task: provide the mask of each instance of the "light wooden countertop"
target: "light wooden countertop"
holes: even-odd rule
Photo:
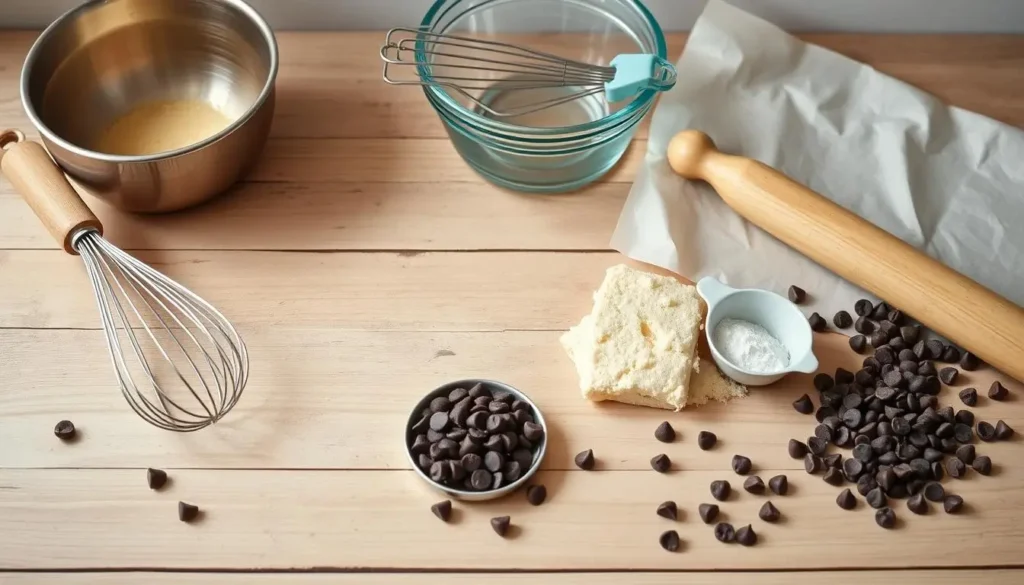
[[[490,187],[458,158],[418,88],[392,88],[381,82],[377,49],[383,33],[282,33],[278,111],[263,163],[234,192],[190,212],[160,217],[129,217],[97,205],[109,239],[200,293],[232,318],[251,347],[251,381],[236,409],[217,427],[185,436],[154,430],[132,414],[114,384],[94,304],[80,261],[61,253],[5,180],[0,189],[0,583],[366,584],[417,583],[706,584],[919,583],[1024,583],[1024,469],[1020,440],[978,446],[998,464],[993,475],[944,482],[970,504],[963,515],[913,516],[897,501],[898,530],[882,531],[865,503],[848,513],[834,504],[837,491],[786,455],[786,441],[811,435],[814,420],[796,413],[789,403],[810,388],[809,377],[797,377],[733,403],[674,413],[584,402],[557,337],[586,313],[605,268],[624,259],[607,249],[609,237],[645,146],[643,129],[621,165],[600,184],[567,196],[524,196]],[[408,411],[425,391],[451,379],[474,376],[497,378],[523,389],[539,403],[551,425],[551,447],[539,480],[549,487],[548,503],[532,508],[521,493],[497,502],[457,506],[457,522],[442,525],[428,510],[439,498],[406,469],[400,433]],[[1018,126],[1024,125],[1024,36],[804,35],[962,106]],[[712,479],[735,479],[728,465],[734,452],[751,456],[762,478],[788,473],[792,494],[772,499],[786,520],[772,527],[755,518],[764,498],[743,493],[721,507],[736,525],[753,523],[761,542],[754,548],[721,545],[696,514]],[[0,35],[0,126],[32,130],[19,105],[17,77],[33,33]],[[983,399],[974,410],[982,420],[1003,419],[1024,434],[1024,387],[1008,383],[1016,399],[999,405]],[[667,498],[680,503],[683,552],[661,551],[656,538],[671,525],[653,512]],[[815,343],[825,370],[860,364],[839,335],[819,335]],[[522,531],[504,541],[491,532],[488,517],[508,513]],[[51,431],[61,418],[74,420],[83,437],[72,445],[60,444]],[[165,468],[173,479],[164,491],[152,492],[145,485],[145,467]],[[207,515],[193,526],[176,518],[178,499],[198,504]],[[593,447],[600,469],[586,474],[571,465],[575,452]],[[669,418],[682,438],[667,447],[653,440],[654,428]],[[670,454],[678,470],[665,476],[650,471],[648,459],[661,451]],[[718,433],[720,445],[709,453],[696,449],[695,434],[704,428]],[[960,378],[983,392],[997,375],[979,370]],[[686,38],[673,34],[670,54],[678,55]],[[942,403],[962,408],[953,391],[945,389]]]

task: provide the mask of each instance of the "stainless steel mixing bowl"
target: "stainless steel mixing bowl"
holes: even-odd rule
[[[248,171],[264,149],[273,114],[278,54],[274,33],[262,17],[242,0],[90,0],[60,17],[42,33],[29,52],[21,76],[22,103],[52,157],[81,189],[124,210],[136,212],[169,212],[198,204],[224,191]],[[204,102],[234,121],[226,129],[190,146],[150,155],[115,155],[94,151],[100,136],[122,116],[143,103],[184,100]]]

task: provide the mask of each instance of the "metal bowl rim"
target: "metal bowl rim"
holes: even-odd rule
[[[417,475],[435,489],[460,500],[469,501],[481,501],[499,498],[514,492],[527,482],[539,469],[546,454],[549,433],[547,424],[540,409],[527,394],[509,384],[496,380],[481,378],[470,378],[450,382],[440,385],[423,396],[414,407],[404,427],[403,440],[403,448],[410,465]],[[543,441],[533,463],[518,480],[501,488],[482,491],[470,491],[451,488],[434,482],[419,466],[413,457],[408,443],[411,426],[418,421],[417,415],[435,394],[461,387],[468,388],[477,383],[481,383],[485,386],[496,387],[510,392],[519,399],[524,400],[533,410],[544,433]]]
[[[42,31],[29,50],[22,68],[20,79],[20,89],[22,105],[31,122],[44,138],[62,149],[81,157],[112,163],[149,163],[174,158],[200,150],[227,137],[254,117],[262,108],[274,92],[279,65],[279,50],[273,30],[262,16],[244,0],[213,0],[236,8],[257,27],[262,35],[270,56],[267,79],[256,100],[245,113],[221,131],[199,142],[177,149],[149,155],[113,155],[99,152],[75,145],[55,133],[43,122],[29,99],[30,74],[43,44],[48,41],[57,29],[88,11],[107,2],[109,0],[88,0],[65,12]]]

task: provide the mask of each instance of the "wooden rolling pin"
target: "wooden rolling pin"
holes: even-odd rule
[[[731,208],[752,223],[819,264],[904,311],[922,323],[1009,376],[1024,382],[1024,309],[928,256],[894,236],[758,161],[719,152],[707,134],[689,130],[677,134],[669,144],[667,154],[670,167],[684,178],[707,181]]]

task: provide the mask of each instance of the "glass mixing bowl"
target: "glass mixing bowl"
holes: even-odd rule
[[[496,116],[491,110],[510,112],[519,106],[567,97],[580,88],[552,87],[512,91],[508,89],[509,72],[493,71],[504,67],[482,63],[480,68],[466,69],[435,51],[420,52],[425,44],[418,44],[417,63],[421,63],[420,78],[459,76],[465,79],[460,85],[473,87],[469,96],[447,86],[425,85],[425,96],[437,112],[459,154],[474,169],[492,183],[518,191],[546,193],[576,190],[600,178],[618,162],[636,131],[637,125],[652,105],[657,91],[647,90],[619,103],[608,103],[602,91],[537,111],[508,116]],[[589,64],[607,66],[619,54],[645,53],[666,59],[666,44],[661,29],[648,10],[638,0],[436,0],[420,24],[423,31],[519,45]]]

